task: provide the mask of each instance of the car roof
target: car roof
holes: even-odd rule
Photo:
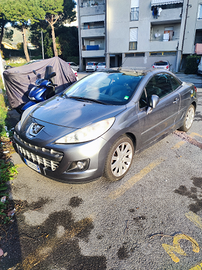
[[[176,77],[173,73],[167,70],[163,69],[148,69],[142,70],[142,69],[124,68],[112,68],[102,71],[96,71],[98,72],[115,73],[123,73],[127,75],[136,76],[145,76],[150,74],[152,76],[156,74],[162,73],[166,73],[171,75],[178,79],[180,81],[181,81],[180,79]]]
[[[147,74],[149,72],[153,71],[153,69],[144,70],[140,69],[127,68],[123,67],[118,67],[120,68],[113,68],[105,69],[107,70],[103,72],[107,72],[111,73],[115,72],[113,73],[118,72],[123,73],[137,75],[135,74],[143,75]]]
[[[154,61],[154,65],[156,63],[161,63],[165,62],[169,63],[169,61],[167,60],[160,60],[155,62]]]

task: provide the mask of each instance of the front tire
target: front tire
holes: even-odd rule
[[[188,109],[185,115],[184,119],[183,124],[179,129],[179,130],[187,132],[191,127],[194,120],[195,112],[195,107],[191,104]]]
[[[132,163],[134,154],[134,147],[133,142],[129,137],[124,135],[119,138],[113,145],[110,150],[108,156],[106,160],[104,173],[105,177],[109,179],[111,181],[117,181],[124,177],[128,171]]]

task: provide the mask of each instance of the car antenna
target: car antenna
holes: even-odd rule
[[[120,67],[118,67],[119,72],[120,71],[123,65],[127,59],[126,57],[123,63],[122,61],[122,65],[121,63]]]

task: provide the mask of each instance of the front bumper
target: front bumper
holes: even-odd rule
[[[42,147],[33,142],[23,141],[15,131],[14,138],[14,145],[16,150],[19,154],[22,160],[30,167],[35,170],[39,172],[43,175],[57,180],[70,183],[80,183],[89,182],[94,180],[102,176],[104,168],[106,157],[108,153],[110,147],[110,143],[105,140],[101,137],[93,141],[85,143],[79,144],[60,145],[52,144],[47,145]],[[88,160],[88,167],[84,170],[78,171],[80,170],[69,170],[73,162],[83,161],[84,160]]]

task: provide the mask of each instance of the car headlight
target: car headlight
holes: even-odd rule
[[[80,143],[90,141],[95,139],[99,137],[105,133],[113,124],[115,120],[115,119],[113,116],[112,118],[106,119],[85,127],[81,129],[75,131],[57,140],[55,143],[59,144],[72,143]]]
[[[19,131],[21,128],[21,126],[22,124],[30,113],[38,104],[36,104],[26,109],[23,113],[19,122],[18,123],[18,127],[17,125]]]

